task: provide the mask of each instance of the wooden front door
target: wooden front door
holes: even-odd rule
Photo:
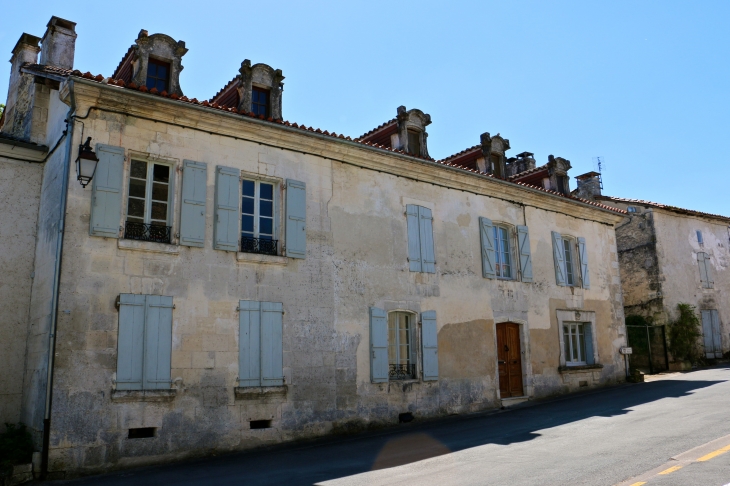
[[[498,372],[500,392],[501,398],[523,396],[521,353],[519,325],[514,323],[498,323],[496,326],[498,354]]]

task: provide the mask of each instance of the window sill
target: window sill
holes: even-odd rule
[[[561,373],[584,372],[590,372],[604,368],[602,364],[593,364],[589,365],[562,366],[557,369]]]
[[[288,257],[262,254],[255,253],[251,253],[237,252],[236,258],[238,262],[253,263],[264,264],[283,265],[287,265],[288,261]]]
[[[181,248],[177,245],[145,241],[124,239],[120,238],[118,241],[118,249],[133,250],[147,252],[159,253],[175,255],[179,254]]]
[[[177,389],[159,389],[157,390],[112,390],[111,397],[113,402],[172,402],[177,394]]]
[[[234,390],[236,399],[247,400],[254,400],[272,398],[276,398],[285,399],[288,391],[288,386],[282,385],[283,386],[261,387],[235,387]]]

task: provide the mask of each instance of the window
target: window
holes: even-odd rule
[[[388,349],[389,379],[394,380],[411,379],[415,378],[415,365],[413,362],[411,354],[414,348],[412,344],[413,338],[412,333],[411,314],[400,312],[393,312],[389,314],[388,331]]]
[[[627,208],[627,212],[630,213],[635,213],[637,212],[637,208],[633,206],[628,206]]]
[[[697,230],[696,233],[698,242],[700,246],[703,246],[703,236],[701,231]]]
[[[506,228],[499,226],[494,226],[495,254],[495,261],[496,277],[504,279],[512,279],[512,265],[510,235],[510,231]]]
[[[262,115],[266,118],[270,117],[269,116],[269,90],[253,86],[252,89],[252,112],[257,115]]]
[[[148,65],[146,87],[149,89],[155,88],[160,92],[169,90],[169,83],[170,64],[162,61],[150,58],[148,60]]]
[[[118,302],[119,314],[118,346],[116,388],[120,390],[132,390],[169,389],[171,384],[170,375],[171,360],[173,299],[169,296],[129,294],[120,294]]]
[[[167,165],[136,160],[132,160],[130,171],[127,214],[124,237],[130,239],[167,243],[171,242],[170,203],[171,192],[170,184],[172,167]]]
[[[563,240],[564,252],[564,256],[566,272],[566,284],[569,286],[576,286],[576,279],[574,269],[574,255],[573,244],[571,239],[565,238]]]
[[[419,156],[421,155],[421,151],[420,132],[408,130],[407,134],[408,138],[408,151],[410,154]]]
[[[239,308],[239,387],[281,386],[284,384],[283,367],[283,303],[251,301],[240,300]]]
[[[586,336],[584,329],[590,324],[576,323],[565,323],[563,326],[563,332],[566,360],[566,365],[583,365],[587,363],[586,354]]]
[[[552,233],[554,264],[555,265],[556,283],[560,286],[568,286],[575,287],[580,286],[586,289],[590,289],[590,281],[588,259],[588,249],[585,238],[581,237],[575,238],[571,236],[566,236],[554,231]]]
[[[274,193],[275,185],[271,183],[244,179],[242,183],[242,207],[241,242],[241,252],[258,253],[276,255],[278,241],[275,235],[275,206]]]

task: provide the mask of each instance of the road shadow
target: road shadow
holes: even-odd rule
[[[613,417],[630,413],[632,408],[662,399],[683,397],[726,380],[693,380],[684,378],[665,380],[570,395],[495,414],[479,414],[405,425],[388,430],[279,446],[273,449],[239,453],[188,462],[128,471],[83,479],[52,483],[77,486],[94,485],[116,486],[127,485],[141,486],[166,484],[199,485],[239,484],[248,486],[261,485],[309,485],[375,470],[403,465],[487,444],[505,445],[532,440],[540,435],[536,431],[559,426],[592,417]]]

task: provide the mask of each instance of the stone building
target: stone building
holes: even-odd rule
[[[59,477],[391,424],[404,420],[491,409],[519,401],[623,381],[626,372],[618,348],[626,343],[614,227],[626,211],[570,196],[567,181],[568,160],[555,157],[539,168],[529,152],[507,160],[508,140],[484,134],[479,145],[439,162],[429,157],[426,129],[432,118],[418,109],[397,108],[396,118],[357,139],[283,120],[282,71],[244,60],[238,75],[210,100],[188,99],[180,79],[185,43],[142,31],[110,78],[73,69],[74,23],[53,17],[42,40],[24,33],[13,51],[8,109],[0,130],[0,249],[5,272],[0,277],[0,366],[9,371],[0,382],[1,420],[26,422],[34,432],[49,477]],[[99,158],[90,185],[75,168]]]
[[[606,196],[601,194],[600,173],[590,172],[577,177],[578,185],[574,195],[626,210],[627,214],[622,223],[616,226],[616,233],[624,299],[625,315],[638,315],[648,318],[656,325],[666,324],[678,317],[677,303],[687,303],[695,306],[702,325],[704,353],[708,359],[719,358],[730,350],[730,304],[726,292],[730,291],[730,217],[705,213],[647,201]]]

